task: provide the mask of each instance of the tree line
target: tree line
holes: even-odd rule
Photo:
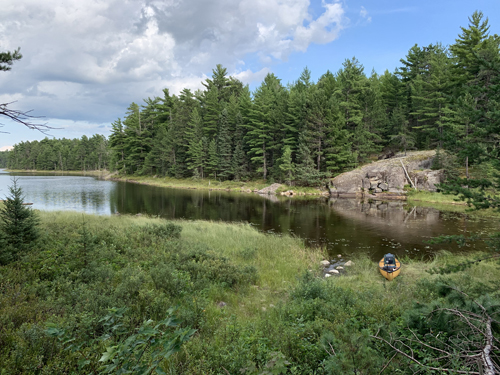
[[[79,139],[52,139],[46,138],[41,141],[27,141],[16,144],[11,151],[0,153],[0,166],[2,166],[2,162],[6,162],[6,166],[11,169],[40,170],[80,171],[93,170],[109,169],[110,152],[107,139],[102,135],[96,134],[91,137],[83,136]]]
[[[240,81],[227,75],[227,70],[221,65],[217,65],[211,77],[203,82],[204,89],[193,92],[186,88],[178,95],[172,95],[164,88],[162,97],[147,98],[142,105],[131,103],[123,117],[114,121],[108,142],[101,137],[98,143],[107,147],[100,151],[87,151],[86,146],[74,145],[67,163],[62,162],[62,151],[56,151],[56,144],[69,144],[76,141],[43,141],[38,144],[39,152],[32,155],[30,143],[21,143],[10,153],[8,164],[11,168],[62,169],[108,168],[126,174],[145,174],[187,178],[214,178],[222,180],[244,180],[258,178],[308,185],[357,166],[384,151],[405,151],[411,149],[445,148],[452,151],[463,164],[475,163],[498,148],[498,123],[500,60],[500,37],[489,33],[488,19],[477,10],[469,19],[468,27],[463,27],[454,44],[446,47],[439,43],[423,46],[413,45],[394,72],[366,74],[357,58],[347,59],[336,73],[328,71],[315,82],[311,81],[311,73],[306,67],[295,82],[285,85],[271,72],[253,92]],[[50,156],[41,156],[50,143]]]

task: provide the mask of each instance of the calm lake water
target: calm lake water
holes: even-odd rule
[[[413,207],[400,202],[378,203],[366,203],[349,199],[330,199],[322,197],[309,199],[280,197],[232,192],[187,190],[164,188],[121,182],[99,180],[93,177],[79,176],[58,176],[47,174],[16,174],[18,184],[23,190],[26,202],[34,203],[32,208],[42,210],[69,210],[104,215],[117,214],[145,214],[170,219],[203,220],[250,223],[261,231],[278,234],[284,233],[303,238],[307,244],[325,246],[333,257],[337,254],[347,255],[357,252],[367,253],[376,261],[388,252],[415,257],[425,256],[437,249],[457,250],[456,245],[429,245],[424,242],[432,237],[445,234],[459,234],[494,230],[497,224],[484,219],[471,220],[467,215],[441,211],[431,208]],[[12,184],[12,175],[0,170],[0,200],[8,195],[8,186]],[[469,249],[481,249],[484,245],[478,243]]]

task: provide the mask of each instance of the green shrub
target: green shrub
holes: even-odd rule
[[[204,246],[199,246],[175,255],[175,265],[178,270],[184,271],[190,274],[191,279],[199,285],[203,286],[207,281],[212,282],[221,283],[228,287],[233,287],[239,285],[251,284],[257,282],[257,272],[254,266],[240,266],[234,265],[226,258],[218,256],[209,250]]]
[[[297,287],[292,294],[293,298],[298,299],[308,300],[315,299],[326,299],[327,294],[324,282],[320,279],[316,277],[310,272],[306,271],[303,275]]]
[[[176,270],[172,264],[162,263],[150,269],[150,274],[156,288],[163,291],[172,297],[176,297],[182,295],[188,291],[190,286],[190,276],[189,272]]]
[[[143,227],[142,228],[145,233],[150,236],[159,238],[168,239],[176,239],[180,238],[181,230],[182,232],[182,227],[173,223],[167,222],[168,223],[156,224],[149,224]]]

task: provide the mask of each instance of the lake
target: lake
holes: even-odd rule
[[[69,210],[103,215],[122,214],[141,214],[161,217],[167,219],[204,220],[249,223],[265,233],[288,234],[302,238],[309,246],[324,246],[332,257],[338,254],[348,255],[362,251],[376,261],[388,252],[415,257],[424,257],[441,248],[452,250],[457,249],[457,245],[429,245],[425,241],[436,236],[495,230],[497,223],[483,219],[471,219],[468,215],[443,211],[432,208],[411,206],[401,202],[366,202],[350,199],[331,199],[323,197],[305,198],[294,198],[258,195],[251,193],[173,189],[123,182],[101,180],[86,176],[64,176],[47,173],[43,174],[16,173],[17,183],[23,190],[26,202],[33,203],[33,208],[40,210]],[[0,200],[8,195],[8,186],[12,184],[13,175],[0,170]],[[485,244],[477,243],[468,249],[482,249]]]

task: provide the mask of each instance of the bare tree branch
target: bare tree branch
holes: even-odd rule
[[[408,354],[402,350],[401,350],[385,339],[379,336],[372,336],[371,337],[378,340],[382,341],[392,348],[393,350],[402,355],[411,361],[426,369],[439,371],[451,373],[468,374],[475,375],[481,375],[481,372],[469,371],[464,371],[444,368],[440,367],[436,367],[428,366],[422,363],[416,359],[413,352],[411,355]],[[401,340],[397,342],[402,343]]]
[[[384,342],[396,352],[424,369],[449,373],[494,375],[499,373],[500,365],[498,361],[498,354],[499,348],[496,344],[499,340],[493,335],[492,323],[499,323],[491,317],[498,312],[498,305],[486,307],[462,291],[453,287],[448,287],[464,296],[473,304],[479,308],[478,310],[469,308],[447,307],[436,308],[426,315],[430,318],[439,313],[445,313],[453,318],[448,322],[453,322],[460,331],[453,330],[448,332],[440,338],[441,332],[435,333],[429,333],[422,338],[415,332],[408,328],[411,334],[409,337],[394,338],[389,332],[389,339],[382,338],[378,332],[370,337]],[[432,359],[435,363],[439,363],[441,367],[429,366],[422,362],[416,354],[417,348],[424,348],[436,354]],[[460,363],[461,370],[452,369],[450,365]]]
[[[44,134],[48,134],[48,131],[59,128],[49,126],[47,123],[42,124],[42,123],[33,122],[33,120],[43,118],[41,117],[29,115],[31,111],[22,111],[9,108],[8,106],[16,102],[12,102],[8,103],[0,103],[0,116],[4,116],[33,130],[37,130]]]

